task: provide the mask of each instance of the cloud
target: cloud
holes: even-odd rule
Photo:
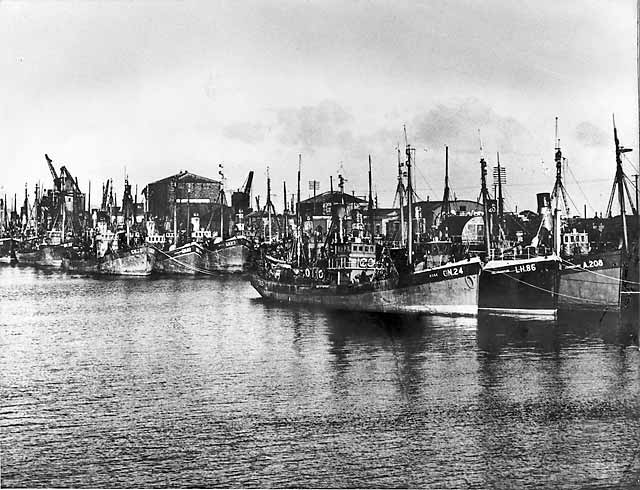
[[[430,147],[440,147],[446,144],[450,146],[457,146],[457,151],[479,152],[478,130],[481,131],[483,144],[502,152],[521,153],[526,143],[528,132],[524,125],[512,117],[499,115],[492,108],[472,97],[459,103],[448,105],[440,104],[426,113],[422,113],[415,117],[413,124],[416,129],[418,139]]]
[[[604,131],[590,122],[585,121],[577,125],[575,132],[575,136],[579,142],[583,143],[586,147],[606,147],[609,143],[609,137]]]
[[[353,116],[345,108],[333,101],[325,100],[314,106],[303,106],[299,108],[287,108],[277,111],[276,117],[279,128],[281,142],[290,146],[294,146],[311,153],[320,147],[331,146],[338,146],[342,147],[349,146],[354,139],[349,125],[353,120]]]
[[[240,122],[236,122],[223,127],[223,135],[230,139],[235,139],[247,143],[252,143],[262,141],[269,129],[267,125],[259,123]]]

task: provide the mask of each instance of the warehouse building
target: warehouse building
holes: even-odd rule
[[[226,205],[226,200],[221,182],[185,171],[179,173],[148,184],[143,192],[147,199],[149,216],[155,220],[161,231],[170,232],[173,228],[174,212],[176,217],[178,232],[197,231],[201,229],[209,229],[215,232],[219,232],[220,226],[220,215],[221,203],[224,210],[224,218],[225,236],[229,232],[228,228],[231,221],[231,208]]]

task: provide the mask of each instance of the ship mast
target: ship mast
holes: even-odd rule
[[[403,181],[403,173],[402,168],[403,164],[401,160],[401,154],[399,144],[399,142],[397,147],[398,167],[398,182],[396,190],[396,197],[398,198],[400,214],[400,238],[401,246],[404,246],[405,242],[404,219],[404,201],[405,189]]]
[[[504,182],[506,184],[505,171],[500,164],[499,152],[497,152],[497,181],[498,194],[497,198],[499,226],[502,228],[504,227],[504,205],[503,190],[502,186]]]
[[[487,164],[484,158],[482,144],[480,139],[480,150],[481,158],[480,156],[481,178],[481,195],[483,210],[483,216],[485,232],[485,244],[487,252],[487,258],[489,258],[491,254],[491,235],[489,211],[488,207],[489,195],[486,179],[487,175]]]
[[[23,205],[24,213],[24,218],[23,233],[26,233],[28,231],[29,223],[29,212],[28,191],[28,186],[26,182],[25,185],[25,196]]]
[[[625,181],[626,177],[622,165],[622,155],[633,150],[621,146],[618,137],[614,116],[613,120],[614,132],[614,138],[616,157],[616,173],[607,209],[607,216],[611,218],[612,204],[617,190],[620,208],[623,232],[623,244],[625,252],[629,250],[628,235],[628,229],[626,217],[626,209],[625,192],[629,198],[632,211],[634,215],[636,212]]]
[[[554,220],[553,227],[554,251],[559,256],[561,252],[561,230],[560,215],[561,207],[560,198],[562,198],[562,203],[565,216],[569,216],[570,212],[568,204],[566,190],[562,178],[562,166],[563,160],[559,137],[558,136],[558,116],[555,119],[555,139],[556,143],[554,160],[556,165],[556,180],[551,194],[551,198],[554,203]]]
[[[178,237],[177,228],[177,189],[178,187],[177,176],[174,176],[173,183],[173,187],[174,191],[173,195],[174,199],[173,208],[173,225],[174,245],[177,247],[178,242],[177,237]]]
[[[187,182],[186,186],[187,202],[186,230],[187,242],[187,243],[191,241],[190,220],[191,222],[190,200],[190,183]]]
[[[560,140],[558,136],[558,116],[555,119],[555,138],[556,144],[555,151],[556,178],[553,190],[551,196],[555,203],[555,209],[559,211],[560,198],[562,198],[564,209],[566,216],[569,216],[569,209],[566,190],[563,183],[562,176],[562,165],[563,159],[560,144]]]
[[[268,215],[268,222],[269,240],[270,244],[272,240],[272,226],[271,209],[273,205],[271,201],[271,184],[269,172],[269,167],[267,167],[267,200],[266,204]]]
[[[638,0],[636,12],[637,18],[637,79],[638,101],[638,117],[639,139],[639,144],[638,148],[640,149],[640,0]],[[640,188],[638,185],[638,175],[636,175],[636,228],[637,232],[636,253],[640,255],[640,207],[637,205],[640,201]],[[640,300],[639,303],[639,310],[640,308]]]
[[[445,146],[445,173],[444,192],[442,202],[442,209],[441,213],[442,217],[441,222],[445,220],[451,213],[450,195],[449,178],[449,160],[448,156],[449,154],[448,150],[448,146]]]
[[[218,198],[220,207],[220,238],[224,241],[224,210],[223,206],[225,199],[224,190],[223,185],[224,187],[224,178],[225,180],[223,169],[224,169],[223,164],[219,164],[220,185]]]
[[[284,206],[283,210],[283,214],[286,218],[288,216],[288,212],[287,195],[286,181],[283,181],[283,206]]]
[[[297,264],[300,268],[301,256],[302,229],[300,203],[301,202],[300,191],[301,169],[301,154],[299,154],[299,160],[297,178],[297,203],[296,207],[297,229]]]
[[[371,159],[371,155],[369,155],[368,185],[368,210],[369,232],[371,240],[371,243],[373,243],[374,231],[374,221],[373,208],[372,185],[372,178]]]
[[[412,181],[412,155],[411,157],[412,148],[408,143],[406,131],[406,126],[403,126],[406,146],[406,159],[407,171],[407,186],[408,226],[407,242],[408,260],[409,264],[412,264],[413,260],[413,211],[412,207],[413,203],[413,193],[414,193]]]

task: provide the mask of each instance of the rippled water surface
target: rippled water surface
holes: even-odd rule
[[[285,308],[261,302],[246,280],[238,277],[215,279],[94,279],[6,266],[0,268],[1,478],[1,486],[130,487],[216,486],[269,487],[383,487],[480,488],[633,486],[640,476],[640,357],[637,346],[637,326],[621,323],[616,316],[591,314],[561,318],[557,322],[519,321],[485,317],[477,319],[428,318],[406,319]]]

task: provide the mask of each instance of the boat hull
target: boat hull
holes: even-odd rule
[[[15,249],[17,245],[17,241],[12,238],[2,238],[0,241],[0,263],[12,263],[16,262]]]
[[[559,266],[559,258],[553,257],[535,257],[530,259],[498,260],[489,261],[485,266],[480,277],[479,310],[510,315],[556,316],[557,312],[557,301]]]
[[[68,248],[61,245],[42,245],[37,250],[29,251],[17,251],[15,252],[17,263],[23,265],[27,265],[39,267],[56,268],[61,267],[63,260],[67,253]]]
[[[243,241],[235,241],[226,242],[211,250],[207,250],[204,256],[204,269],[214,272],[239,273],[248,271],[251,251],[248,245]]]
[[[268,280],[256,274],[251,275],[251,283],[262,297],[279,302],[315,305],[332,309],[401,314],[473,315],[477,313],[480,266],[479,260],[461,262],[411,274],[403,279],[396,278],[373,282],[368,284],[332,285],[313,284],[301,285]]]
[[[198,244],[192,243],[167,252],[156,249],[157,256],[154,267],[155,272],[167,274],[178,274],[195,275],[202,271],[203,262],[202,258],[203,248]]]
[[[619,309],[621,304],[621,294],[622,274],[626,257],[622,250],[605,252],[597,252],[568,259],[562,261],[560,268],[560,277],[558,297],[559,308],[566,309]]]
[[[199,243],[191,243],[170,251],[157,250],[158,257],[155,266],[155,270],[160,273],[193,275],[197,274],[226,273],[240,273],[248,271],[250,260],[250,249],[245,242],[233,239],[218,245],[212,249],[205,248]]]
[[[124,252],[114,252],[98,259],[92,258],[65,258],[63,261],[63,269],[69,272],[76,273],[108,275],[131,276],[147,276],[152,273],[155,261],[155,250],[148,246],[144,246]]]

